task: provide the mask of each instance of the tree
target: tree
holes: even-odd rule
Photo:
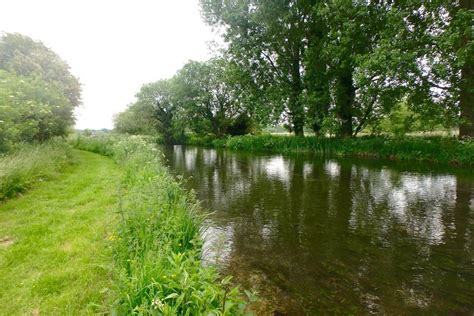
[[[0,38],[0,68],[17,75],[25,77],[39,76],[43,80],[59,89],[69,101],[71,106],[74,108],[80,105],[81,101],[80,96],[81,90],[79,80],[71,74],[68,64],[55,53],[39,41],[35,41],[27,36],[16,33],[8,33]]]
[[[272,97],[271,105],[284,111],[289,118],[292,130],[298,135],[304,135],[303,129],[305,122],[305,107],[302,100],[304,88],[303,79],[305,67],[304,58],[306,48],[308,44],[305,35],[306,21],[311,10],[310,1],[254,0],[240,1],[200,0],[204,18],[211,25],[224,27],[225,31],[224,39],[229,43],[229,55],[240,66],[248,70],[257,81],[257,85],[261,88],[259,92]]]
[[[400,2],[395,2],[388,6],[390,10],[390,28],[385,37],[384,47],[380,51],[379,56],[391,56],[394,62],[385,63],[385,78],[400,89],[412,110],[421,116],[422,120],[437,121],[447,127],[458,125],[460,129],[460,136],[467,136],[474,131],[474,114],[472,69],[474,54],[474,45],[472,41],[472,22],[474,18],[474,14],[472,1],[456,1],[436,0],[424,2],[411,0]]]
[[[242,101],[244,97],[241,86],[235,75],[237,70],[234,64],[228,62],[223,59],[212,59],[206,62],[196,62],[192,61],[186,64],[178,73],[176,77],[176,85],[177,91],[176,98],[184,112],[190,127],[193,131],[199,134],[212,133],[219,138],[228,133],[228,129],[239,116],[242,121],[242,115],[248,112]]]
[[[461,118],[460,129],[460,137],[468,136],[470,137],[474,137],[474,51],[473,32],[474,10],[474,0],[460,0],[460,11],[458,14],[461,26],[460,30],[461,34],[461,44],[459,50],[460,59],[462,60],[461,72],[460,95],[460,114]]]
[[[76,78],[70,73],[67,64],[41,43],[19,34],[5,34],[0,40],[0,151],[5,151],[11,149],[15,143],[26,141],[43,141],[54,136],[63,136],[67,134],[69,128],[74,122],[74,108],[80,104],[80,85]]]
[[[303,135],[302,127],[306,123],[318,134],[326,121],[339,123],[338,132],[339,136],[355,136],[367,126],[380,120],[389,115],[393,107],[403,100],[423,120],[442,123],[447,127],[460,123],[460,135],[467,135],[474,131],[474,115],[472,96],[472,66],[473,62],[472,25],[473,15],[472,0],[451,1],[437,0],[422,2],[414,0],[397,1],[295,0],[242,0],[236,1],[214,0],[201,0],[203,16],[208,24],[221,28],[228,45],[228,56],[245,71],[258,88],[253,91],[264,95],[270,101],[256,106],[272,107],[274,113],[279,113],[288,118],[288,128],[298,135]]]
[[[163,136],[165,143],[174,143],[180,141],[184,134],[185,121],[180,118],[181,111],[176,98],[176,80],[173,78],[146,84],[142,86],[140,90],[136,95],[137,101],[129,106],[126,111],[119,113],[115,119],[115,129],[120,132],[124,132],[132,134],[152,134],[157,133]]]
[[[126,110],[121,112],[114,115],[114,129],[120,133],[124,133],[134,135],[152,135],[156,133],[155,129],[153,127],[151,115],[152,112],[152,108],[142,107],[139,105],[133,103],[129,104]]]
[[[69,126],[73,124],[72,115],[72,107],[68,106],[69,102],[60,91],[46,82],[38,78],[20,77],[0,69],[0,152],[5,152],[12,148],[17,143],[22,142],[43,141],[54,136],[62,136],[66,134]]]

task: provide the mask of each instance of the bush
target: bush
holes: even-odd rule
[[[64,167],[73,162],[73,155],[71,147],[59,140],[53,140],[45,143],[36,145],[28,144],[21,145],[14,151],[7,155],[0,158],[0,200],[5,200],[25,191],[30,188],[36,183],[56,176]]]

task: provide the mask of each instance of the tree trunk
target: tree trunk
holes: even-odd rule
[[[338,116],[341,121],[341,125],[339,131],[339,136],[346,137],[352,137],[353,126],[352,122],[353,114],[353,105],[355,97],[355,89],[353,85],[352,74],[352,70],[344,70],[342,74],[340,75],[338,84],[339,86],[338,92],[337,107],[337,112]]]
[[[464,136],[474,137],[474,65],[474,58],[468,54],[467,59],[464,64],[461,71],[461,80],[460,103],[460,112],[461,122],[459,130],[459,137],[466,137]],[[474,10],[474,0],[460,0],[460,9]],[[467,46],[472,39],[472,33],[473,31],[470,25],[470,30],[463,40],[463,46]]]
[[[303,86],[302,85],[302,81],[300,69],[301,53],[301,47],[300,38],[294,35],[293,38],[292,52],[291,67],[291,93],[289,101],[289,106],[293,128],[296,136],[304,136],[304,131],[305,117],[304,108],[300,98]],[[295,28],[294,24],[292,27]]]
[[[329,94],[328,79],[326,75],[325,64],[319,60],[316,60],[312,66],[311,73],[307,76],[308,84],[308,92],[311,97],[311,103],[308,110],[308,114],[311,124],[311,126],[316,136],[320,136],[324,119],[328,116],[329,106],[330,105]]]
[[[290,110],[291,114],[292,126],[294,132],[296,136],[304,136],[304,121],[305,123],[304,112],[303,107],[300,101],[299,94],[299,92],[293,91],[291,96],[290,99]]]

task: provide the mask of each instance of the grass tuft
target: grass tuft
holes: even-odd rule
[[[72,148],[64,142],[59,140],[53,140],[45,143],[33,145],[29,144],[20,145],[14,152],[0,158],[0,201],[10,198],[31,188],[34,184],[56,176],[62,169],[73,161],[73,157]]]

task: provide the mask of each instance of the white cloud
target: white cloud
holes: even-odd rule
[[[189,59],[204,60],[210,58],[207,43],[216,37],[202,21],[199,11],[198,0],[137,0],[133,1],[101,0],[74,1],[48,0],[12,0],[2,2],[0,13],[0,31],[21,33],[43,42],[69,63],[73,74],[80,78],[83,88],[83,105],[77,112],[77,128],[112,128],[112,116],[125,108],[128,103],[133,102],[135,94],[143,83],[170,77]]]

